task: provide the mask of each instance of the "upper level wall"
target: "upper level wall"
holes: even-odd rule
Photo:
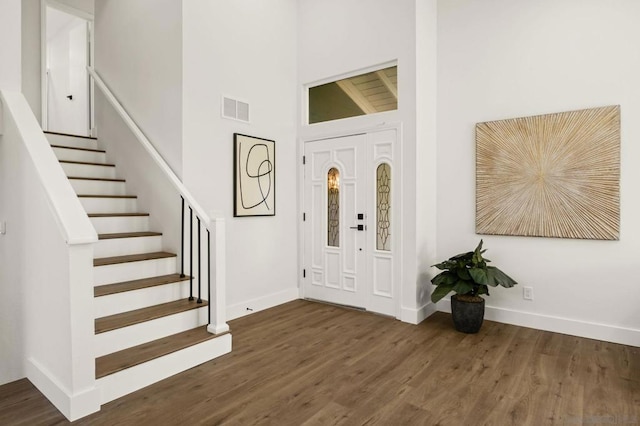
[[[182,174],[182,2],[173,0],[100,0],[95,7],[95,67],[125,108],[178,176]]]
[[[21,84],[21,61],[20,57],[21,47],[20,43],[21,37],[21,28],[20,24],[21,14],[21,5],[20,0],[4,0],[0,5],[0,58],[2,58],[2,64],[0,67],[0,89],[20,90]]]
[[[635,271],[640,265],[637,255],[640,251],[640,203],[637,193],[640,171],[640,122],[636,118],[640,113],[640,56],[638,52],[640,3],[635,0],[606,1],[592,0],[527,0],[516,2],[509,0],[459,0],[439,2],[438,22],[438,162],[440,166],[438,174],[438,255],[443,258],[473,248],[482,237],[491,260],[520,282],[514,289],[495,289],[487,301],[501,320],[569,332],[580,332],[594,338],[608,340],[626,338],[626,342],[640,345],[640,318]],[[508,236],[481,236],[475,234],[475,153],[474,126],[478,122],[589,108],[606,105],[621,105],[621,221],[619,241],[602,241]],[[533,301],[522,300],[522,286],[532,286],[535,295]]]
[[[299,133],[301,140],[312,140],[336,133],[358,132],[389,123],[401,123],[402,167],[402,210],[403,233],[401,240],[403,257],[401,302],[403,319],[413,322],[419,320],[419,311],[428,301],[430,288],[425,288],[419,267],[418,251],[425,255],[424,261],[436,260],[426,258],[435,254],[435,213],[420,217],[420,221],[429,223],[421,234],[416,234],[417,213],[429,208],[434,209],[433,204],[427,205],[422,201],[435,199],[435,155],[427,156],[429,149],[417,150],[418,144],[435,147],[434,133],[435,109],[429,102],[421,104],[421,110],[426,116],[419,118],[431,126],[419,135],[417,125],[418,95],[417,91],[418,67],[435,69],[435,49],[428,43],[422,45],[426,47],[418,64],[416,55],[418,20],[424,33],[435,38],[435,1],[421,1],[419,9],[416,1],[374,0],[300,0],[299,5],[298,33],[299,99],[305,100],[303,86],[396,60],[398,65],[398,111],[364,116],[307,126],[305,115],[306,105],[301,105],[299,119]],[[435,72],[432,72],[423,86],[428,90],[435,89]],[[423,181],[417,182],[417,164],[424,168]],[[435,95],[433,91],[419,94],[434,103]]]
[[[227,221],[227,294],[228,314],[231,318],[248,313],[247,307],[256,310],[298,297],[297,285],[300,274],[296,261],[298,252],[296,230],[297,217],[296,98],[296,0],[185,0],[183,4],[184,34],[184,131],[183,135],[184,183],[207,211],[216,210],[222,212]],[[233,136],[235,132],[275,140],[276,216],[233,218]],[[222,94],[250,103],[250,124],[221,118],[220,108]]]

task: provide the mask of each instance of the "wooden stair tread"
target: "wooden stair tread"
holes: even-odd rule
[[[98,237],[99,240],[104,240],[124,238],[146,237],[153,236],[160,236],[163,234],[159,232],[153,232],[145,231],[143,232],[135,232],[115,233],[111,233],[99,234]]]
[[[117,314],[95,319],[95,334],[99,334],[105,332],[133,325],[163,317],[207,306],[208,302],[204,300],[200,304],[195,300],[190,301],[188,298],[157,305]]]
[[[145,216],[149,216],[149,213],[89,213],[87,217],[94,218],[119,217],[128,217]]]
[[[98,297],[146,288],[189,280],[190,276],[181,277],[178,273],[147,278],[121,282],[117,283],[102,285],[94,287],[94,297]]]
[[[78,194],[77,197],[82,198],[103,198],[124,199],[135,199],[138,197],[135,195],[111,195],[89,194]]]
[[[54,148],[68,149],[75,150],[93,152],[102,153],[106,153],[106,151],[105,150],[95,149],[83,148],[67,146],[52,144],[51,143],[51,147]]]
[[[97,358],[95,363],[96,367],[96,379],[106,376],[143,363],[169,354],[223,335],[219,334],[215,335],[208,332],[206,325],[159,339]]]
[[[59,160],[60,163],[76,164],[85,165],[101,166],[110,167],[115,167],[115,164],[103,163],[87,162],[79,161],[63,160]]]
[[[172,257],[176,257],[177,255],[173,253],[165,252],[152,252],[148,253],[144,253],[128,255],[97,258],[94,259],[94,266],[102,266],[141,261],[159,259]]]
[[[67,133],[58,132],[48,131],[44,131],[45,134],[49,134],[65,136],[79,138],[95,140],[97,140],[97,138],[88,136],[71,134]]]
[[[125,182],[125,179],[115,178],[99,178],[85,177],[69,176],[68,179],[79,180],[101,181],[112,182]]]

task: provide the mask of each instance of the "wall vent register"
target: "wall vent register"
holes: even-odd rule
[[[245,122],[249,123],[249,104],[245,102],[235,99],[229,97],[223,96],[222,99],[222,117],[224,118],[236,120]]]

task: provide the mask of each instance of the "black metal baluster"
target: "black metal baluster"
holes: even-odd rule
[[[200,218],[196,215],[198,227],[198,241],[197,239],[198,247],[198,296],[197,303],[202,303],[201,292],[201,231]]]
[[[211,301],[212,303],[211,294],[211,276],[210,259],[211,255],[210,250],[211,252],[210,237],[210,232],[208,228],[207,230],[207,244],[208,248],[207,253],[208,257],[207,258],[208,262],[207,263],[208,275],[207,273],[208,279],[208,323],[211,324]]]
[[[190,205],[189,207],[190,213],[190,267],[189,271],[190,273],[190,292],[189,301],[194,301],[193,292],[193,237],[193,211]]]
[[[184,216],[184,204],[185,202],[183,197],[181,196],[182,203],[181,218],[181,224],[182,222],[181,231],[181,270],[180,277],[183,278],[185,277],[184,270]]]

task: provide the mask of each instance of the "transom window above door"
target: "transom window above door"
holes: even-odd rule
[[[397,66],[389,67],[343,79],[308,88],[308,123],[311,124],[352,117],[388,111],[397,110],[398,106],[397,73]]]

